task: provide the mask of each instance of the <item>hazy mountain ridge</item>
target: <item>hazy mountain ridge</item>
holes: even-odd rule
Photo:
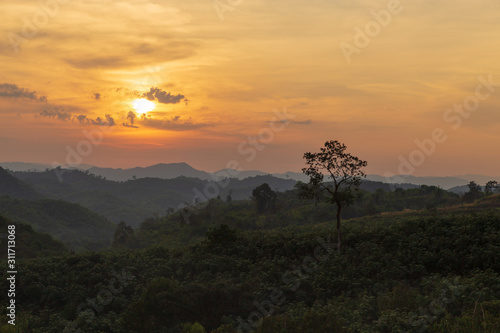
[[[34,200],[43,198],[43,196],[25,183],[17,178],[13,177],[6,171],[0,166],[0,195],[7,195],[13,198]]]
[[[120,182],[108,180],[100,176],[91,175],[90,171],[68,170],[64,172],[53,170],[41,172],[12,172],[13,176],[17,177],[48,198],[68,201],[79,204],[103,216],[116,223],[123,221],[134,227],[138,227],[142,221],[154,215],[163,215],[168,211],[175,210],[184,205],[192,205],[198,202],[203,202],[219,196],[224,200],[229,196],[234,200],[248,200],[252,195],[252,191],[258,186],[266,183],[275,191],[282,192],[294,189],[297,182],[292,179],[284,179],[269,175],[264,175],[240,179],[233,178],[221,180],[217,182],[181,176],[173,179],[147,178],[142,178]],[[389,191],[395,189],[391,185],[366,180],[361,184],[361,189],[372,192],[378,189]],[[397,186],[403,188],[413,188],[417,186],[410,184],[402,184]]]
[[[125,169],[119,168],[103,168],[83,164],[78,166],[78,168],[67,168],[88,171],[94,175],[104,177],[109,180],[118,181],[124,181],[142,178],[151,178],[172,179],[183,176],[185,177],[196,178],[207,181],[218,180],[225,178],[235,178],[239,180],[259,176],[271,175],[277,178],[307,182],[309,178],[300,172],[270,173],[257,170],[240,171],[229,169],[223,169],[212,173],[196,169],[185,163],[162,163],[146,167],[138,167]],[[500,182],[500,177],[470,174],[445,177],[425,177],[409,175],[398,175],[391,177],[384,177],[379,175],[369,174],[366,179],[368,180],[386,183],[423,185],[436,186],[446,189],[467,185],[471,181],[475,181],[483,186],[488,180],[495,180]],[[12,162],[5,162],[0,165],[13,171],[28,171],[28,170],[40,172],[54,167],[50,165],[30,163]]]

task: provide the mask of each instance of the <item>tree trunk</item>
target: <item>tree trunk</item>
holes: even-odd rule
[[[340,216],[342,207],[340,203],[337,203],[337,234],[338,238],[337,242],[338,252],[340,255],[341,251],[341,218]]]

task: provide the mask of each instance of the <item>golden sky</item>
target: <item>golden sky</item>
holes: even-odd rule
[[[368,173],[401,173],[401,158],[411,162],[413,175],[453,175],[471,173],[499,176],[500,106],[500,71],[500,3],[496,0],[403,0],[399,1],[295,0],[118,1],[112,0],[3,0],[0,47],[0,162],[17,161],[62,164],[66,161],[112,167],[146,166],[158,163],[186,162],[196,168],[211,171],[225,168],[228,161],[237,160],[244,170],[258,169],[271,172],[298,171],[303,167],[303,152],[318,150],[326,140],[338,140],[346,144],[350,152],[368,162]],[[154,109],[143,115],[132,103],[142,99],[154,103]],[[441,129],[446,140],[430,143],[434,129]],[[100,139],[89,145],[89,134]],[[419,148],[414,140],[429,144]]]

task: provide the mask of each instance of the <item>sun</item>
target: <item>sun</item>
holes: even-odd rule
[[[149,112],[155,109],[156,106],[154,102],[148,100],[143,98],[139,99],[137,99],[132,102],[133,107],[137,113],[142,114]]]

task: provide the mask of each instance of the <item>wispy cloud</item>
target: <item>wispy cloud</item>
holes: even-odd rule
[[[110,126],[115,126],[116,123],[112,115],[106,113],[104,117],[99,116],[94,119],[90,118],[86,115],[82,114],[78,115],[75,115],[66,110],[66,108],[57,106],[50,109],[46,109],[39,113],[39,116],[51,118],[60,120],[65,121],[71,121],[76,122],[82,125],[87,125]]]
[[[211,125],[204,123],[194,123],[190,117],[188,120],[182,120],[180,116],[175,116],[169,119],[154,119],[146,115],[142,115],[140,122],[141,125],[147,127],[166,130],[179,131],[193,130],[209,126]]]
[[[0,97],[12,98],[16,98],[28,100],[36,102],[47,102],[47,96],[39,96],[36,91],[31,91],[27,89],[18,87],[16,84],[4,83],[0,85]]]
[[[53,118],[65,121],[70,120],[72,119],[72,115],[69,113],[65,112],[65,109],[61,107],[55,107],[55,108],[43,110],[44,111],[40,112],[40,116],[46,117]]]
[[[269,121],[269,123],[278,124],[294,124],[307,125],[312,123],[312,120],[310,119],[300,121],[296,120],[286,119],[280,119],[282,120],[273,121]]]

